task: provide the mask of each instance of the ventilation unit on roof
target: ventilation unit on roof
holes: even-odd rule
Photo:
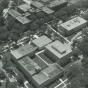
[[[61,54],[65,53],[66,51],[62,46],[62,48],[58,45],[52,45],[51,47],[55,50]]]
[[[38,74],[41,70],[41,68],[37,66],[36,65],[35,70],[36,74]]]

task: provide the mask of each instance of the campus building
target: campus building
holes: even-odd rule
[[[66,22],[61,24],[59,27],[60,30],[65,33],[65,35],[69,36],[70,35],[76,32],[77,32],[87,25],[87,21],[80,17],[76,17]]]
[[[55,11],[57,11],[66,6],[67,6],[67,1],[65,0],[55,0],[57,1],[53,1],[49,4],[48,5],[49,8]]]
[[[16,61],[26,56],[27,56],[31,57],[35,55],[35,50],[38,48],[29,44],[26,44],[26,45],[19,48],[15,50],[11,51],[11,53],[13,61]]]
[[[25,57],[21,59],[18,61],[19,67],[22,71],[27,77],[28,79],[32,81],[32,82],[36,87],[37,88],[43,88],[49,84],[54,81],[61,76],[64,75],[64,70],[61,66],[56,63],[54,63],[44,69],[40,69],[42,68],[30,58],[28,56],[26,57]]]
[[[23,2],[24,2],[30,6],[31,2],[33,1],[31,0],[23,0]]]
[[[45,5],[49,4],[51,1],[52,0],[41,0],[41,2]]]
[[[24,16],[19,16],[17,18],[16,16],[16,20],[21,24],[26,25],[29,23],[31,23],[31,20]]]
[[[70,58],[72,54],[71,46],[67,43],[62,44],[60,41],[57,40],[49,44],[45,47],[45,52],[43,53],[55,62],[60,63],[58,64],[63,65],[72,60]]]
[[[32,6],[30,7],[36,8],[34,9],[40,8],[44,6],[41,2],[35,1],[30,4]]]
[[[49,8],[45,6],[41,8],[41,12],[42,10],[45,14],[49,15],[54,13],[54,11]]]
[[[61,78],[59,77],[63,75],[64,75],[64,70],[61,66],[56,63],[51,64],[49,67],[48,67],[37,74],[36,73],[33,77],[32,75],[32,80],[34,84],[34,86],[35,84],[37,88],[44,88],[45,87],[57,79]]]
[[[25,25],[26,24],[30,23],[31,21],[31,20],[27,18],[32,14],[30,14],[27,12],[22,14],[17,11],[11,9],[8,11],[8,15],[14,17],[16,20],[17,21],[21,24]]]
[[[44,49],[45,45],[46,45],[52,42],[52,40],[47,37],[44,35],[38,38],[33,40],[32,43],[36,46],[37,46],[39,50],[40,50]]]
[[[26,4],[22,4],[22,5],[17,6],[17,11],[22,14],[28,11],[30,10],[28,9],[32,8],[30,6]]]
[[[11,8],[8,12],[8,16],[9,15],[15,18],[21,16],[21,14],[19,12],[12,9]]]

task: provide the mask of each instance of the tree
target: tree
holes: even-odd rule
[[[46,31],[47,27],[47,25],[45,24],[41,26],[40,28],[44,33]]]
[[[60,19],[65,22],[66,21],[68,20],[68,15],[63,15],[65,16],[61,16]]]
[[[42,18],[46,15],[42,12],[36,12],[36,16],[39,18]]]
[[[15,9],[15,8],[17,5],[18,4],[13,1],[11,4],[11,8],[10,6],[11,9]]]
[[[61,11],[57,11],[55,14],[55,17],[60,18],[62,16],[67,15],[67,12],[62,10]]]
[[[18,43],[17,42],[19,38],[16,34],[11,33],[9,36],[9,38],[11,38],[14,42]]]
[[[73,56],[74,61],[78,60],[80,58],[78,56],[83,53],[78,49],[74,49],[72,54]]]
[[[0,16],[0,26],[4,26],[5,25],[4,21],[5,21],[4,17]]]
[[[88,1],[84,1],[81,3],[81,7],[84,8],[88,8]]]
[[[88,58],[86,57],[85,56],[82,60],[82,65],[84,68],[88,68]]]
[[[1,0],[1,5],[5,8],[7,8],[9,3],[9,1],[7,0]]]
[[[6,88],[17,88],[17,83],[15,82],[9,82],[9,83]]]
[[[43,18],[44,22],[45,23],[46,23],[50,21],[50,18],[47,16],[46,16]]]
[[[36,21],[36,25],[37,23],[39,27],[44,24],[44,20],[43,19],[39,19]]]
[[[88,37],[86,36],[81,43],[78,44],[78,48],[83,52],[83,55],[87,54],[86,55],[88,54]]]
[[[65,11],[66,11],[67,15],[70,16],[74,13],[75,13],[77,9],[73,4],[72,6],[68,6],[64,7],[60,10]]]
[[[33,24],[30,24],[30,30],[35,31],[36,31],[39,26],[35,23],[31,23]]]
[[[80,83],[78,78],[76,77],[75,77],[71,79],[70,82],[71,84],[70,85],[71,87],[69,88],[81,88],[81,83]]]
[[[4,71],[0,69],[0,79],[2,80],[3,78],[3,81],[6,77],[6,75]]]
[[[67,77],[71,77],[72,78],[77,76],[77,75],[81,73],[81,68],[77,65],[79,64],[73,64],[70,68],[68,72]]]
[[[11,60],[11,56],[10,52],[6,52],[2,54],[5,59],[6,60],[10,61]]]
[[[49,15],[49,19],[52,20],[54,19],[54,15],[50,14],[52,15]]]
[[[83,35],[87,35],[88,37],[88,28],[84,28],[82,31]]]
[[[21,25],[21,29],[23,33],[24,32],[27,30],[27,27],[24,25]]]
[[[0,16],[2,16],[4,7],[1,5],[0,6]]]
[[[32,15],[28,18],[30,18],[30,20],[35,21],[37,19],[36,15]]]
[[[25,82],[23,74],[19,72],[18,75],[17,77],[16,75],[16,78],[19,84],[19,86],[24,86],[24,80]]]
[[[21,29],[20,25],[16,23],[15,25],[14,23],[13,29],[17,30]]]
[[[7,20],[8,20],[7,29],[10,31],[14,25],[15,23],[15,18],[11,17],[8,17]]]

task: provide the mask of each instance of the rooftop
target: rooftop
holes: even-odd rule
[[[36,64],[38,63],[36,63],[27,56],[18,61],[20,64],[20,66],[21,64],[23,68],[28,71],[30,75],[34,75],[32,74],[36,73],[35,70],[35,68],[39,68],[40,70],[40,67]]]
[[[23,16],[18,16],[20,17],[16,17],[16,18],[19,22],[23,24],[26,24],[32,21],[27,18]]]
[[[57,40],[47,45],[46,48],[47,49],[50,51],[59,58],[61,58],[68,54],[68,53],[72,52],[71,47],[69,44],[64,43],[64,44]]]
[[[61,26],[68,30],[71,30],[85,23],[87,23],[87,21],[80,17],[76,17],[66,22],[61,24]]]
[[[33,1],[31,0],[23,0],[24,2],[30,6],[30,3]]]
[[[23,14],[22,15],[22,16],[27,17],[31,15],[30,13],[26,12]]]
[[[22,57],[27,55],[32,52],[36,50],[36,47],[31,46],[33,45],[28,44],[26,45],[21,47],[13,51],[11,51],[11,54],[17,59],[23,58]]]
[[[22,15],[18,12],[14,10],[10,9],[8,12],[10,15],[16,18],[17,17]]]
[[[54,13],[54,11],[47,7],[42,7],[42,11],[43,11],[48,14]]]
[[[18,8],[25,12],[27,12],[31,7],[30,6],[26,4],[22,4],[22,5],[17,6]]]
[[[50,0],[40,0],[45,3],[47,2],[50,2]]]
[[[40,72],[40,73],[33,76],[33,78],[38,84],[39,85],[40,85],[49,80],[49,78],[44,72]]]
[[[51,42],[53,41],[44,35],[32,41],[32,43],[36,45],[38,47],[42,47],[46,45]]]
[[[55,0],[57,1],[53,1],[47,6],[51,8],[57,6],[58,6],[62,4],[68,2],[65,0]]]
[[[44,6],[41,2],[35,1],[31,3],[34,7],[40,8]]]
[[[54,63],[50,65],[50,66],[43,70],[43,72],[45,72],[49,77],[50,78],[52,79],[53,78],[57,75],[61,73],[61,72],[65,70],[57,63]]]
[[[60,64],[55,63],[53,64],[52,64],[48,67],[40,72],[40,73],[33,76],[33,78],[40,86],[42,83],[46,83],[45,82],[50,80],[51,79],[55,77],[63,71],[65,70],[59,65]]]

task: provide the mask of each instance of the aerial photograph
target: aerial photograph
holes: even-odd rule
[[[88,0],[0,0],[0,88],[88,88]]]

